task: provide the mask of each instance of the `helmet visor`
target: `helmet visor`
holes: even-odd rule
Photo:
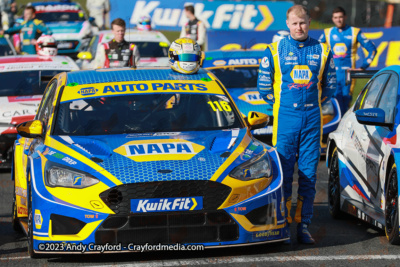
[[[178,55],[173,55],[173,59],[176,61],[189,62],[193,62],[200,61],[200,57],[199,55],[191,54],[182,54]]]

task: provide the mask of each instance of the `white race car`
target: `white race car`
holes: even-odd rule
[[[137,45],[140,53],[140,66],[169,66],[168,60],[168,51],[170,44],[169,40],[159,31],[141,31],[130,29],[126,29],[125,40],[133,43]],[[78,56],[79,60],[76,62],[81,65],[81,69],[93,69],[93,62],[99,45],[110,41],[114,38],[111,30],[97,32],[99,34],[94,35],[86,52],[81,52]]]
[[[28,55],[24,56],[12,56],[0,57],[0,158],[0,168],[7,168],[11,167],[12,147],[17,136],[16,125],[25,121],[32,120],[35,115],[40,102],[45,88],[48,82],[55,75],[61,72],[79,70],[79,68],[71,58],[65,56],[45,57],[33,55]]]

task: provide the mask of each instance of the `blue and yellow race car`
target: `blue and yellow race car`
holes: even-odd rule
[[[17,129],[22,137],[16,141],[12,176],[15,181],[13,223],[15,230],[22,226],[28,237],[29,253],[33,257],[46,253],[75,252],[78,248],[87,252],[98,251],[99,245],[114,244],[120,250],[129,251],[134,244],[197,244],[212,247],[281,241],[286,239],[284,232],[285,224],[281,166],[277,152],[272,148],[254,139],[249,130],[263,127],[269,118],[264,114],[250,111],[247,118],[243,118],[222,83],[211,73],[202,69],[195,75],[183,75],[168,69],[123,69],[82,71],[58,74],[49,82],[34,120],[20,124]]]
[[[227,89],[243,116],[250,111],[256,111],[264,113],[271,116],[267,127],[251,131],[253,134],[259,136],[266,136],[267,140],[272,137],[272,124],[273,120],[272,113],[272,106],[266,103],[259,94],[257,87],[257,82],[258,78],[262,79],[264,75],[259,72],[259,65],[265,51],[257,50],[218,50],[205,53],[205,58],[203,62],[203,67],[215,74]],[[322,154],[326,151],[326,142],[328,134],[336,129],[341,117],[337,99],[333,99],[322,106],[323,120]]]

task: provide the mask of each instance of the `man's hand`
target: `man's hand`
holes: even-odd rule
[[[4,34],[4,30],[0,30],[0,36],[3,36]]]
[[[32,45],[36,45],[37,41],[36,39],[32,39],[31,42]]]

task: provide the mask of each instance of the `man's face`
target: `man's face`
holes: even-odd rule
[[[35,15],[31,9],[25,9],[24,12],[24,20],[27,21],[33,19]]]
[[[305,14],[301,15],[297,15],[293,12],[290,12],[288,18],[286,21],[288,28],[289,28],[291,37],[296,40],[305,40],[308,36],[309,27],[311,19]]]
[[[125,31],[125,27],[120,26],[116,25],[113,25],[112,28],[112,32],[114,36],[115,41],[120,42],[124,40]]]
[[[332,18],[332,20],[336,27],[341,28],[343,28],[346,24],[346,19],[347,17],[341,12],[336,12],[338,13],[333,13]]]

